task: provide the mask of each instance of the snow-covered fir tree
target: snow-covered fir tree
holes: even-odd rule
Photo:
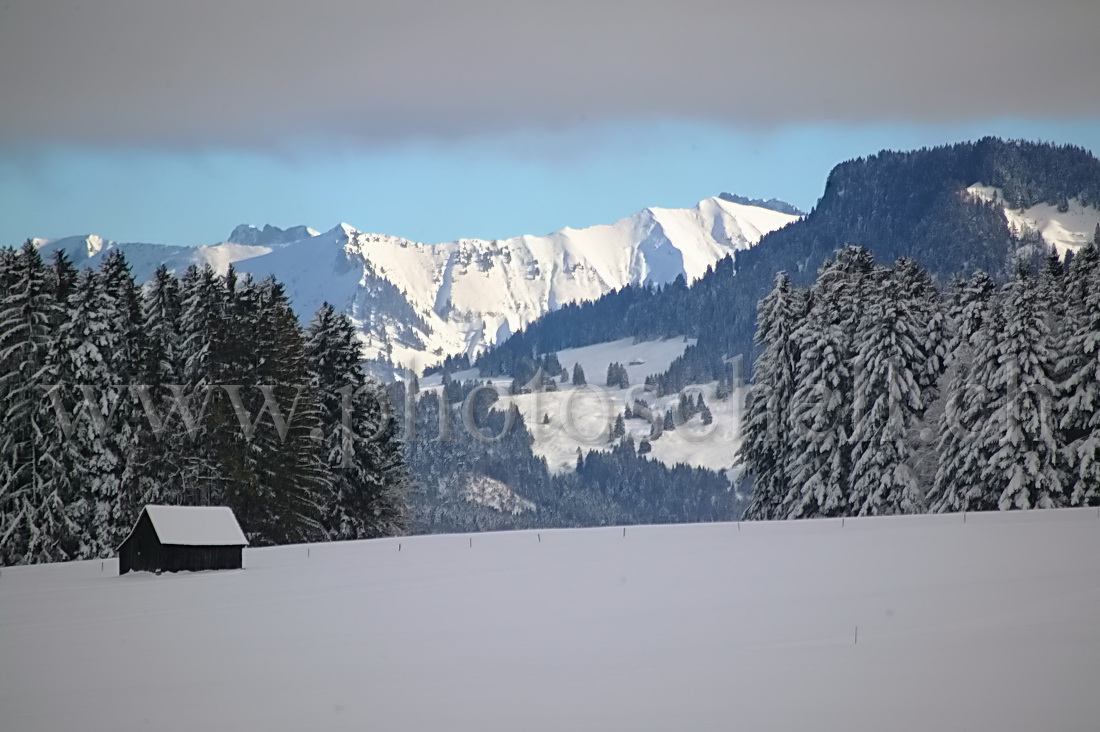
[[[937,446],[938,465],[929,499],[929,508],[936,512],[996,509],[996,499],[990,496],[982,478],[982,470],[992,453],[983,442],[982,430],[993,409],[992,376],[995,370],[996,346],[1001,328],[1001,306],[995,282],[985,272],[978,272],[954,291],[948,306],[950,326],[949,331],[948,390],[938,427]]]
[[[1067,502],[1068,494],[1062,454],[1057,445],[1054,404],[1059,389],[1050,377],[1055,365],[1055,355],[1049,342],[1049,327],[1041,307],[1039,285],[1034,277],[1021,270],[1015,281],[1007,287],[1002,328],[995,348],[996,362],[991,388],[996,400],[994,408],[982,431],[985,444],[997,446],[983,472],[987,483],[999,496],[996,503],[1001,510],[1056,507]]]
[[[326,303],[315,315],[307,330],[306,349],[311,387],[318,396],[327,431],[323,436],[323,454],[331,476],[328,493],[321,507],[322,525],[330,539],[357,539],[394,534],[403,528],[408,479],[403,457],[395,438],[396,427],[386,393],[377,382],[367,378],[362,369],[359,342],[354,325],[347,316]]]
[[[1097,244],[1091,244],[1078,251],[1068,272],[1066,289],[1068,305],[1058,370],[1063,379],[1057,401],[1058,434],[1066,465],[1070,504],[1076,505],[1100,505],[1100,249]]]
[[[747,518],[774,518],[788,491],[788,464],[790,459],[787,412],[796,387],[796,371],[799,355],[795,332],[807,309],[807,295],[794,287],[785,272],[776,276],[773,290],[759,303],[757,343],[762,349],[754,367],[748,410],[739,457],[753,477],[753,498],[745,513]]]
[[[573,368],[572,377],[572,383],[576,386],[580,386],[588,384],[583,369],[579,363],[575,363]]]
[[[180,455],[180,474],[179,496],[182,503],[202,505],[213,503],[213,497],[222,494],[223,484],[216,449],[219,439],[210,413],[215,387],[220,383],[233,383],[224,381],[220,361],[224,333],[225,291],[211,267],[190,266],[180,280],[181,309],[178,327],[180,381],[178,423],[185,438]],[[228,415],[222,414],[221,422],[226,422]],[[241,326],[248,328],[249,324],[242,322]]]
[[[71,499],[58,475],[64,467],[57,462],[62,438],[56,418],[43,395],[57,382],[57,372],[49,356],[54,332],[64,313],[50,288],[47,269],[33,244],[28,241],[18,254],[5,255],[0,262],[0,282],[5,287],[0,293],[0,401],[4,406],[0,436],[0,562],[7,564],[67,560],[79,529],[71,519],[66,504]]]
[[[802,518],[846,515],[848,511],[850,460],[849,439],[852,379],[848,361],[844,356],[849,341],[839,325],[823,322],[822,303],[817,303],[810,317],[797,334],[801,356],[796,377],[797,387],[791,403],[789,444],[791,456],[787,464],[787,472],[790,488],[783,501],[781,516],[788,518]]]
[[[920,296],[903,290],[902,282],[889,271],[871,294],[861,326],[862,336],[854,360],[852,455],[850,505],[855,515],[875,515],[919,512],[925,507],[924,493],[910,465],[911,449],[908,438],[910,429],[922,417],[928,401],[922,388],[929,370],[929,344],[927,314],[919,305]]]
[[[157,269],[143,290],[142,307],[142,328],[145,349],[142,355],[138,383],[132,385],[130,397],[145,416],[131,460],[136,475],[135,490],[138,505],[145,503],[177,504],[183,500],[183,464],[180,458],[190,448],[186,427],[176,409],[175,399],[183,392],[172,393],[172,388],[179,389],[183,382],[182,345],[178,328],[182,307],[179,281],[163,266]]]
[[[130,445],[120,444],[117,431],[125,427],[118,412],[123,388],[115,382],[112,358],[123,338],[111,318],[115,313],[104,293],[102,278],[94,270],[85,270],[79,276],[68,299],[66,317],[57,331],[55,356],[57,360],[61,406],[72,413],[72,427],[65,441],[63,451],[72,479],[80,488],[69,507],[82,528],[87,548],[85,555],[91,557],[108,555],[114,548],[125,525],[127,500],[122,481]]]

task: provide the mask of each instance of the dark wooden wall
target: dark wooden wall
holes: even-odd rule
[[[128,537],[119,548],[119,575],[132,571],[155,571],[159,566],[161,545],[151,521],[147,514],[143,510],[134,529]]]
[[[119,575],[132,571],[195,571],[211,569],[238,569],[243,567],[243,546],[200,546],[166,545],[161,543],[147,514],[142,512],[135,529],[119,548]]]

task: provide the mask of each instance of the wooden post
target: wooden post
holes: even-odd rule
[[[963,515],[963,517],[964,525],[967,521],[967,512],[964,510]]]
[[[842,517],[842,529],[845,525],[845,519],[846,518]]]
[[[469,540],[469,547],[472,548],[472,536]]]
[[[105,570],[104,569],[105,562],[101,561],[101,572]]]
[[[307,547],[307,558],[311,557],[310,556],[310,551],[311,551],[309,547]]]
[[[540,533],[536,536],[538,536],[538,542],[541,543],[541,535]]]
[[[398,549],[399,553],[401,550],[401,546],[402,546],[400,542],[399,541]]]
[[[858,626],[855,626],[855,629],[854,644],[858,644]]]
[[[625,539],[626,531],[626,527],[623,527],[623,533],[622,535]]]

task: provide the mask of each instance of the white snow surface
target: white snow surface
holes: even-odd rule
[[[484,475],[477,475],[470,478],[466,487],[465,494],[466,500],[489,507],[502,512],[516,515],[535,509],[535,504],[523,498],[510,489],[506,483]]]
[[[682,338],[637,342],[627,338],[557,352],[558,360],[572,377],[574,365],[580,364],[589,386],[580,389],[569,383],[560,384],[557,391],[504,396],[494,407],[501,411],[513,403],[517,406],[533,439],[532,448],[534,454],[545,459],[551,472],[564,473],[575,469],[578,449],[586,455],[593,450],[608,451],[618,442],[610,438],[610,429],[617,416],[624,414],[626,406],[640,398],[661,414],[673,408],[679,396],[673,395],[658,398],[644,390],[645,376],[664,372],[695,340]],[[692,398],[701,393],[713,417],[713,424],[704,427],[698,414],[676,430],[665,432],[651,442],[652,451],[647,457],[669,466],[681,464],[721,471],[733,469],[741,439],[741,415],[746,394],[744,388],[737,389],[728,399],[719,401],[715,396],[716,383],[694,385],[685,390]],[[608,364],[621,363],[627,371],[631,386],[626,389],[605,387]],[[649,438],[653,426],[641,417],[626,421],[626,429],[637,444]],[[424,390],[439,388],[442,376],[437,373],[419,380],[420,387]],[[451,374],[456,381],[481,379],[479,370],[472,369]],[[500,386],[503,393],[511,382],[511,378],[493,378],[492,382]]]
[[[475,354],[563,304],[594,299],[629,284],[669,283],[681,275],[692,282],[723,257],[755,245],[764,234],[795,221],[798,217],[709,197],[690,209],[647,208],[615,223],[579,229],[568,228],[543,236],[525,236],[493,241],[466,239],[431,246],[388,235],[363,233],[344,223],[320,235],[303,227],[287,230],[241,226],[233,234],[239,240],[201,248],[119,243],[92,236],[35,241],[46,256],[54,249],[64,249],[78,265],[96,265],[105,253],[117,248],[125,254],[138,280],[145,281],[162,262],[178,273],[193,263],[208,263],[221,273],[231,264],[240,272],[259,278],[273,275],[284,284],[299,315],[305,322],[326,301],[351,315],[359,327],[366,357],[390,360],[418,371],[453,354]],[[286,241],[291,231],[309,235],[298,241]]]
[[[1084,206],[1075,198],[1070,200],[1067,212],[1059,212],[1056,206],[1043,203],[1024,209],[1013,209],[1003,206],[1005,217],[1010,226],[1020,233],[1031,231],[1038,232],[1046,244],[1055,248],[1060,257],[1064,257],[1068,251],[1075,251],[1093,240],[1096,228],[1100,221],[1100,209],[1093,206]],[[999,200],[1003,203],[1003,191],[997,187],[975,184],[966,189],[971,195],[985,201]]]
[[[146,505],[144,510],[149,516],[162,544],[200,546],[206,545],[221,546],[247,545],[248,543],[231,509],[223,506],[174,506]]]
[[[116,560],[3,568],[0,586],[0,729],[66,731],[307,730],[637,732],[759,730],[1092,732],[1100,715],[1100,518],[1094,508],[962,515],[639,527],[511,533],[434,536],[245,550],[245,570],[116,576]]]

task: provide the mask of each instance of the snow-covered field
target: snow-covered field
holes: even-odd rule
[[[1096,730],[1100,712],[1100,516],[1095,509],[985,514],[818,521],[619,528],[440,536],[246,550],[246,570],[189,574],[116,576],[115,561],[4,568],[0,577],[0,730],[43,731],[211,730],[682,731],[709,730]]]

